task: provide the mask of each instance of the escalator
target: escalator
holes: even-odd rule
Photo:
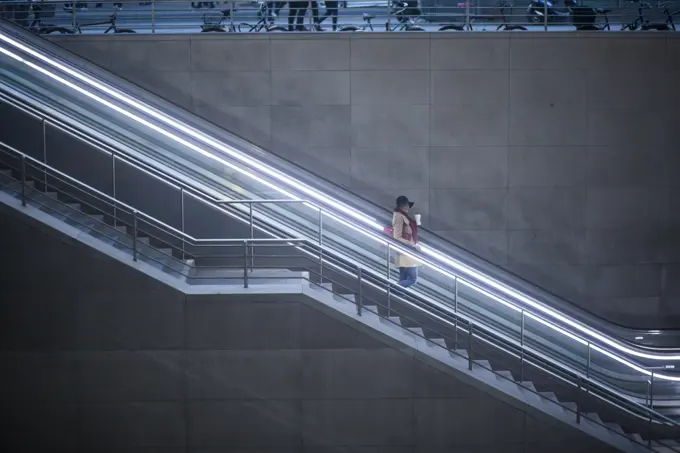
[[[208,238],[252,238],[265,242],[272,238],[271,251],[264,259],[290,269],[305,268],[312,260],[317,267],[312,280],[319,285],[329,282],[343,287],[348,300],[372,300],[382,316],[388,319],[397,314],[400,326],[416,328],[425,340],[444,340],[444,348],[462,351],[461,342],[468,341],[465,351],[472,371],[472,350],[492,368],[494,364],[512,375],[512,381],[560,386],[548,397],[576,402],[586,394],[595,409],[617,423],[608,430],[642,434],[641,440],[628,436],[637,445],[660,452],[677,444],[653,444],[661,439],[680,438],[680,431],[670,418],[680,403],[680,375],[673,372],[680,359],[678,332],[643,331],[612,325],[521,282],[424,231],[422,252],[407,250],[381,232],[390,214],[280,161],[261,150],[98,69],[85,64],[39,38],[3,23],[0,29],[0,97],[3,121],[1,142],[11,158],[31,159],[33,176],[40,180],[40,162],[100,192],[85,194],[81,204],[108,210],[126,226],[146,221],[146,232],[168,248],[170,258],[180,254],[181,265],[174,272],[190,268],[190,278],[198,280],[213,268],[243,261],[239,256],[227,255]],[[410,254],[422,262],[419,285],[406,291],[395,286],[398,273],[391,262],[397,252]],[[45,188],[64,189],[64,181],[49,184],[46,169],[42,167]],[[653,436],[636,427],[645,423],[655,428]],[[652,344],[637,344],[635,337],[652,338]],[[246,258],[255,256],[255,246],[244,248]],[[189,244],[184,235],[206,238]],[[582,409],[576,408],[576,418],[580,421]]]

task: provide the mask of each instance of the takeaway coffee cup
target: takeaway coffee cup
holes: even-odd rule
[[[421,216],[420,214],[416,214],[415,217],[416,224],[420,226],[421,224]]]

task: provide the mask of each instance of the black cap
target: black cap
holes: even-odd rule
[[[411,208],[413,206],[415,202],[411,202],[407,197],[402,195],[403,196],[398,196],[396,200],[396,206],[399,207],[407,205]]]

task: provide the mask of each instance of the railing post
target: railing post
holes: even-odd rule
[[[580,424],[581,420],[581,410],[583,406],[583,393],[582,395],[583,389],[582,391],[583,385],[582,378],[580,375],[577,380],[577,390],[578,392],[576,404],[576,420],[577,424]]]
[[[21,189],[21,198],[22,206],[26,206],[26,160],[25,155],[21,155],[20,167]]]
[[[74,2],[71,3],[72,9],[72,26],[75,31],[77,25],[76,12],[76,3]]]
[[[138,220],[137,211],[133,209],[133,261],[137,261],[137,244],[138,224]]]
[[[185,220],[184,197],[184,191],[183,187],[180,187],[180,205],[181,213],[180,211],[181,217],[181,229],[182,233],[185,233]],[[182,253],[182,259],[184,262],[185,258],[185,240],[183,237],[181,241]]]
[[[520,354],[520,382],[524,381],[523,377],[524,359],[524,348],[525,326],[525,314],[524,310],[521,310],[521,315],[520,338],[520,345],[521,349]]]
[[[249,207],[249,228],[250,240],[254,239],[254,234],[253,211],[253,205],[252,203],[248,203]],[[253,270],[254,266],[254,254],[253,243],[251,240],[251,256],[250,254],[251,262],[250,269]]]
[[[358,266],[358,284],[357,307],[357,311],[358,315],[362,315],[363,295],[363,275],[362,268]]]
[[[649,417],[648,440],[648,444],[649,448],[651,448],[653,436],[653,415],[652,417],[654,394],[653,390],[654,382],[654,373],[652,370],[649,382]]]
[[[457,349],[458,343],[458,316],[457,312],[458,304],[458,278],[454,276],[454,316],[455,314],[454,323],[454,350]]]
[[[469,30],[471,26],[470,17],[470,0],[466,0],[466,11],[465,26],[466,30]]]
[[[387,245],[386,274],[387,282],[387,317],[389,318],[391,315],[391,286],[390,282],[391,272],[391,245],[389,242]]]
[[[473,329],[474,331],[474,326],[470,321],[469,325],[469,329],[468,338],[469,342],[468,355],[468,366],[470,371],[474,370],[473,369],[473,340],[474,336]]]
[[[155,0],[152,0],[151,3],[151,21],[152,33],[155,33]]]
[[[115,168],[116,156],[112,152],[112,166],[111,170],[112,176],[112,196],[116,201],[116,173]],[[114,229],[117,225],[117,210],[116,203],[114,200],[113,205],[113,211],[114,225]]]
[[[391,4],[392,0],[386,0],[387,4],[387,16],[386,31],[391,31]]]
[[[244,276],[244,288],[248,288],[249,287],[248,274],[248,249],[249,245],[247,240],[245,241],[244,242],[244,262],[243,266]]]
[[[319,256],[319,267],[320,265],[319,272],[320,282],[323,283],[323,251],[322,247],[323,243],[323,211],[319,207],[318,216],[318,227],[319,229],[318,234]]]
[[[548,2],[546,1],[544,1],[544,31],[547,31],[548,29],[548,8],[547,6]]]
[[[43,149],[43,162],[46,167],[47,163],[47,155],[46,132],[46,122],[44,118],[42,120],[42,127]],[[44,189],[46,193],[47,191],[47,169],[45,166],[44,171]]]
[[[229,2],[230,16],[230,26],[231,32],[235,32],[236,31],[235,29],[233,17],[234,9],[234,2],[233,0]]]

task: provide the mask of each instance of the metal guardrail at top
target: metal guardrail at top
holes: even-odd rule
[[[584,3],[577,0],[512,0],[444,0],[308,1],[288,2],[254,1],[192,2],[184,0],[167,0],[103,2],[69,2],[62,0],[1,0],[0,16],[40,34],[121,33],[178,33],[325,32],[338,32],[465,31],[598,31],[621,30],[640,31],[649,30],[676,31],[676,21],[680,19],[680,5],[674,0],[666,2],[643,0],[592,0]]]

